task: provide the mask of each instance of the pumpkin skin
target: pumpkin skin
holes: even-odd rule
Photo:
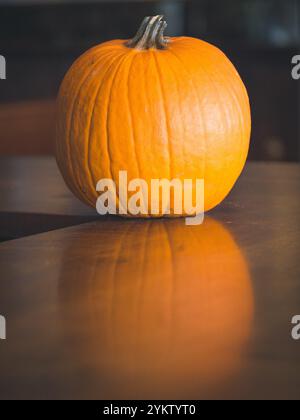
[[[147,49],[128,47],[128,41],[116,40],[104,43],[89,50],[76,61],[68,72],[61,86],[58,98],[57,127],[57,161],[66,183],[79,199],[95,208],[98,194],[95,187],[100,179],[112,179],[118,187],[119,171],[127,171],[129,179],[142,178],[150,186],[151,179],[205,179],[205,211],[212,209],[224,200],[237,180],[244,166],[248,154],[251,126],[250,106],[246,89],[236,70],[230,61],[218,48],[204,41],[188,37],[169,38],[165,48],[152,47]],[[152,216],[149,204],[148,213],[142,217]],[[173,216],[174,205],[171,201],[170,209]]]
[[[76,364],[69,369],[74,372],[80,372],[82,364],[90,374],[81,378],[80,396],[98,399],[196,399],[209,397],[218,389],[225,389],[227,383],[245,367],[244,354],[253,329],[254,301],[251,277],[243,251],[225,226],[208,216],[202,225],[189,227],[181,219],[165,220],[127,220],[105,220],[81,226],[76,235],[64,245],[59,282],[58,295],[62,294],[60,325],[63,336],[70,342],[64,342],[63,348],[72,349]],[[68,267],[68,277],[64,271],[64,267]]]

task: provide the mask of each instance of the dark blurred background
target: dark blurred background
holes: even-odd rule
[[[300,83],[291,78],[291,58],[300,52],[300,0],[166,0],[162,1],[144,0],[127,1],[103,0],[0,0],[0,53],[7,59],[7,80],[0,80],[0,154],[53,154],[54,110],[54,99],[63,76],[73,61],[88,48],[103,41],[116,38],[129,38],[134,34],[142,18],[147,15],[164,14],[169,22],[168,35],[187,35],[201,38],[218,46],[226,53],[236,66],[247,86],[252,104],[253,130],[250,157],[256,160],[300,161],[300,122],[299,116]]]

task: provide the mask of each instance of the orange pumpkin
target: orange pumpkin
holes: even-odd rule
[[[251,125],[249,100],[245,87],[232,63],[218,48],[203,41],[187,37],[165,38],[163,34],[166,25],[161,16],[146,18],[136,36],[131,41],[115,40],[101,44],[89,50],[74,63],[63,81],[58,98],[57,147],[57,161],[66,182],[77,197],[94,208],[98,197],[96,186],[100,179],[112,179],[118,187],[119,171],[126,170],[130,179],[140,178],[150,184],[151,179],[205,179],[205,211],[210,210],[220,203],[229,193],[243,169],[248,153]],[[146,216],[152,216],[150,207]],[[171,215],[174,208],[171,202]]]
[[[209,395],[217,388],[226,387],[226,383],[244,367],[244,353],[251,335],[254,309],[252,284],[246,258],[230,232],[224,225],[208,217],[202,226],[187,227],[181,219],[167,220],[129,221],[107,220],[81,226],[77,231],[77,237],[66,244],[62,256],[60,279],[62,298],[60,328],[71,341],[63,346],[73,350],[72,371],[80,372],[82,364],[90,374],[83,377],[80,391],[83,395],[99,399],[195,399]],[[68,277],[63,271],[68,266]]]

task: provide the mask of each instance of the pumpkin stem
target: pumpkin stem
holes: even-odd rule
[[[163,20],[164,16],[160,15],[156,15],[158,16],[144,18],[144,19],[137,33],[133,39],[129,40],[126,44],[127,48],[133,48],[142,50],[146,50],[151,48],[162,49],[166,49],[169,42],[169,40],[164,36],[164,32],[167,26],[167,22]]]

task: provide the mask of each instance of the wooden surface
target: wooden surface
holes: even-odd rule
[[[77,200],[69,193],[59,173],[54,159],[46,157],[32,158],[24,157],[22,158],[0,158],[1,175],[0,186],[1,197],[0,204],[0,241],[6,239],[12,239],[37,233],[73,225],[98,219],[98,216],[94,210],[86,206]]]
[[[52,159],[13,159],[0,161],[0,214],[7,238],[18,236],[18,225],[29,223],[40,234],[0,243],[0,313],[7,319],[7,341],[0,341],[0,398],[97,398],[104,399],[173,398],[190,399],[213,398],[243,398],[300,399],[300,342],[291,339],[291,318],[300,313],[300,166],[284,164],[249,164],[231,195],[221,206],[207,216],[203,225],[198,227],[185,227],[183,220],[142,221],[95,217],[94,211],[83,206],[66,189]],[[54,219],[60,223],[59,229],[55,229]]]

